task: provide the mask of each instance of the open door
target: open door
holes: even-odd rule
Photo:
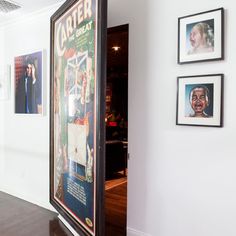
[[[50,202],[60,214],[62,219],[72,227],[80,236],[104,236],[104,186],[105,172],[104,168],[105,130],[104,124],[105,116],[106,63],[106,36],[107,4],[107,0],[67,0],[55,13],[51,18],[51,51],[50,74],[51,78],[50,109]]]
[[[106,170],[105,193],[105,201],[106,217],[105,221],[106,225],[105,236],[126,236],[127,222],[127,200],[128,162],[127,158],[128,142],[128,49],[129,29],[129,25],[127,24],[108,28],[107,33],[107,75],[106,98]]]

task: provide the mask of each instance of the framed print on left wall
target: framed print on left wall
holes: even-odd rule
[[[178,63],[180,64],[198,62],[217,60],[222,60],[224,57],[224,9],[222,8],[212,10],[178,18]]]
[[[43,112],[43,59],[43,51],[34,52],[27,54],[21,55],[14,58],[15,74],[14,80],[15,90],[15,114],[42,114]]]
[[[10,75],[11,73],[11,69],[10,65],[0,66],[0,101],[8,100],[10,97],[10,89],[11,85],[10,81],[11,77]]]

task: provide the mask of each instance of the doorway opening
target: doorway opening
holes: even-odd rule
[[[128,36],[129,32],[128,24],[124,25],[108,28],[107,33],[107,76],[106,99],[106,173],[105,190],[106,232],[106,236],[126,236],[127,197],[127,182],[128,168],[127,164],[128,138]]]

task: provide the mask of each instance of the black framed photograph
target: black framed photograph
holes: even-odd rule
[[[177,78],[177,107],[176,124],[179,125],[207,126],[222,127],[223,88],[223,74],[212,74],[208,75],[181,76]]]
[[[15,92],[15,114],[37,114],[42,115],[43,113],[43,54],[43,50],[29,53],[23,55],[17,56],[14,59],[15,74],[14,78]]]
[[[217,60],[221,60],[224,59],[224,10],[225,9],[221,8],[216,9],[199,13],[181,17],[178,18],[178,63],[180,64],[198,62]]]
[[[104,152],[105,148],[105,106],[106,58],[105,48],[106,42],[106,14],[107,4],[106,0],[101,1],[95,0],[68,0],[57,10],[51,18],[51,65],[50,116],[50,202],[60,214],[60,218],[69,225],[81,236],[104,236],[104,208],[105,156]]]

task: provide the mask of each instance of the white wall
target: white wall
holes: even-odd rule
[[[12,83],[10,100],[0,104],[0,112],[5,119],[0,129],[5,129],[3,140],[5,153],[0,155],[1,173],[0,191],[1,190],[47,208],[52,209],[49,203],[49,86],[50,82],[49,71],[50,49],[50,17],[59,6],[55,5],[33,14],[21,17],[12,23],[7,24],[4,28],[4,49],[5,47],[4,64],[11,64],[11,79]],[[44,50],[44,60],[43,64],[45,73],[43,77],[44,89],[44,102],[45,112],[43,116],[31,115],[24,115],[14,114],[14,57],[34,52],[40,50]]]
[[[236,29],[236,3],[232,0],[224,1],[220,0],[212,1],[163,0],[159,1],[153,0],[109,0],[108,23],[112,26],[128,23],[130,28],[129,40],[129,150],[131,158],[129,162],[128,203],[128,221],[129,235],[176,236],[232,236],[236,235],[235,221],[236,217],[236,151],[235,147],[236,133],[236,96],[235,92],[236,82],[236,72],[235,68],[236,58]],[[208,74],[209,73],[225,73],[224,128],[185,127],[175,125],[176,103],[176,77],[182,75]],[[226,8],[225,39],[225,61],[177,65],[177,18],[183,16],[217,8],[222,7]]]
[[[129,235],[173,236],[236,236],[235,222],[236,216],[236,190],[235,186],[236,174],[235,144],[236,136],[236,97],[235,93],[236,81],[236,73],[234,69],[236,60],[236,33],[235,29],[236,15],[236,5],[233,0],[197,1],[178,0],[177,2],[169,0],[162,1],[148,0],[109,0],[108,25],[112,26],[129,23],[130,28],[129,57],[129,150],[131,157],[129,164],[128,206],[128,221]],[[42,12],[19,21],[6,27],[4,33],[4,39],[0,38],[5,41],[5,49],[4,62],[13,66],[13,60],[15,56],[41,49],[46,49],[46,59],[45,64],[47,72],[44,80],[47,101],[46,106],[46,115],[39,117],[14,115],[14,101],[12,96],[8,102],[0,103],[0,144],[4,143],[4,150],[0,145],[0,190],[4,191],[45,207],[50,208],[48,201],[49,191],[49,61],[49,20],[54,9]],[[225,73],[224,128],[187,127],[175,125],[176,99],[176,76],[183,75],[204,74],[208,73]],[[224,6],[226,10],[226,57],[224,61],[200,63],[185,65],[177,65],[177,17],[212,9]]]
[[[4,111],[5,101],[0,101],[0,103],[0,187],[3,180],[2,176],[1,178],[1,173],[3,173],[4,167],[3,169],[4,165],[3,158],[1,158],[2,157],[4,156],[4,145],[5,123],[5,115],[3,111]],[[0,57],[0,65],[3,65],[4,63],[4,53],[5,49],[4,45],[4,29],[0,28],[0,51],[2,55]]]

